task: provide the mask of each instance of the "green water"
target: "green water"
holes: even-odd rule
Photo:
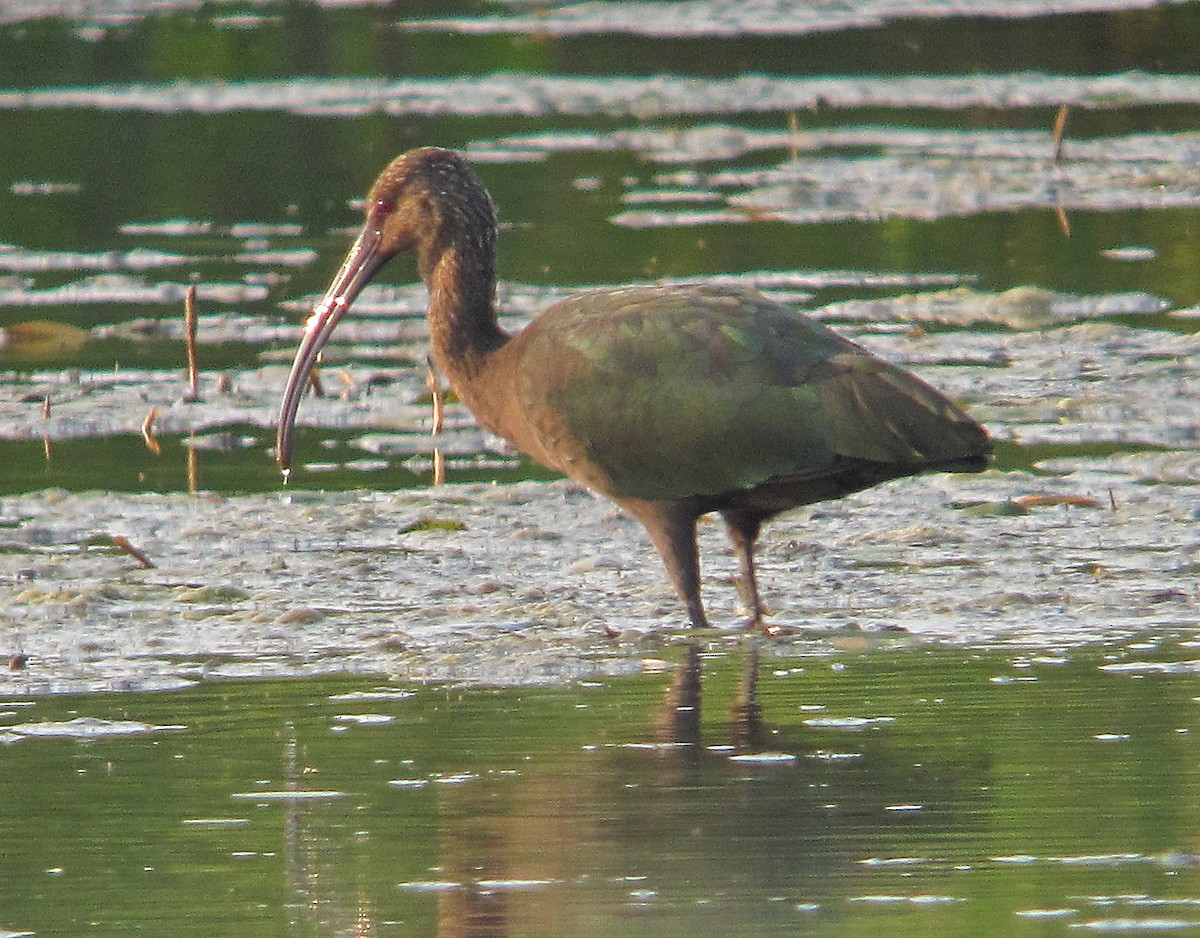
[[[716,173],[772,166],[787,158],[787,142],[739,155],[713,151],[658,164],[634,148],[603,145],[604,135],[619,132],[671,133],[717,124],[742,132],[786,132],[791,119],[802,132],[870,127],[965,132],[1049,131],[1058,99],[1034,107],[1008,103],[1006,81],[1018,76],[1190,76],[1200,10],[1194,3],[1135,11],[1026,18],[951,17],[934,2],[918,16],[858,29],[677,38],[601,33],[544,36],[409,28],[422,19],[495,13],[484,4],[428,3],[324,10],[297,3],[135,12],[127,20],[35,14],[0,25],[0,93],[45,92],[55,100],[13,99],[0,107],[0,241],[20,252],[78,252],[91,261],[113,254],[117,272],[149,286],[230,285],[262,290],[239,301],[201,301],[201,315],[241,314],[258,323],[299,322],[300,314],[279,306],[320,291],[337,264],[358,214],[347,206],[396,152],[418,144],[485,149],[496,141],[533,134],[554,142],[545,152],[487,159],[479,168],[501,211],[501,281],[562,287],[767,270],[857,270],[881,273],[950,273],[983,292],[1029,285],[1089,295],[1143,290],[1181,308],[1200,301],[1200,220],[1194,205],[1157,204],[1151,170],[1144,170],[1146,199],[1130,211],[1070,210],[1067,238],[1051,203],[931,219],[906,215],[798,224],[770,220],[631,228],[611,223],[627,208],[625,195],[677,170]],[[186,490],[184,436],[159,430],[168,444],[161,459],[148,456],[137,430],[149,407],[126,415],[124,432],[72,430],[50,459],[41,446],[40,406],[71,391],[38,379],[82,368],[84,387],[114,370],[145,369],[177,398],[184,357],[180,342],[131,338],[126,334],[65,349],[0,348],[0,402],[13,405],[0,440],[0,491],[14,493],[49,486],[125,490]],[[371,83],[412,78],[435,90],[468,78],[671,78],[719,80],[749,75],[780,80],[859,77],[884,87],[908,77],[995,77],[994,106],[821,106],[791,111],[695,104],[684,114],[641,113],[647,105],[669,107],[648,84],[634,99],[606,108],[548,98],[534,114],[467,87],[427,110],[398,97],[308,113],[304,93],[287,97],[288,81]],[[1186,102],[1146,105],[1068,100],[1067,144],[1149,133],[1183,133],[1194,127],[1194,106]],[[178,320],[179,302],[145,302],[119,293],[107,301],[0,301],[0,328],[42,318],[90,330],[113,324]],[[202,486],[228,492],[273,489],[269,394],[249,431],[249,445],[230,454],[207,454]],[[205,375],[240,375],[289,356],[295,331],[268,338],[249,332],[199,349]],[[72,284],[91,290],[92,265],[38,258],[1,272],[38,294]],[[904,290],[831,287],[816,289],[807,305]],[[181,260],[143,271],[123,261],[128,251],[164,252]],[[1123,245],[1147,245],[1155,254],[1137,263],[1115,262],[1100,252]],[[333,489],[371,484],[359,473],[329,472],[319,482]],[[246,258],[260,250],[313,252],[301,263]],[[204,224],[203,231],[170,234],[137,229],[180,220]],[[353,458],[350,434],[327,428],[338,462]],[[412,264],[399,261],[380,278],[389,284],[414,280]],[[1142,319],[1142,323],[1191,333],[1195,320]],[[592,145],[560,146],[569,135],[599,134]],[[220,419],[223,429],[245,431],[246,414]],[[403,475],[394,459],[391,486],[428,480]],[[27,182],[67,186],[63,191],[30,194]],[[246,224],[276,226],[260,237],[239,233]],[[488,476],[451,467],[451,479],[469,481]],[[86,451],[67,442],[82,431]],[[181,81],[195,91],[171,98]],[[219,104],[228,89],[240,103]]]
[[[933,1],[900,20],[792,34],[751,29],[697,37],[416,29],[417,19],[529,12],[528,6],[425,0],[384,5],[130,4],[119,11],[0,4],[0,655],[15,656],[0,704],[0,936],[496,935],[954,936],[1199,931],[1196,642],[1197,322],[1200,228],[1196,151],[1198,3],[1057,16],[967,16]],[[419,489],[428,484],[425,380],[419,306],[389,300],[346,321],[384,324],[376,338],[330,348],[330,399],[302,407],[294,508],[281,489],[271,452],[275,407],[308,297],[323,290],[359,220],[352,203],[396,152],[427,143],[466,150],[500,207],[501,308],[513,328],[543,305],[537,289],[767,271],[797,277],[786,300],[820,316],[834,303],[960,289],[966,306],[1015,290],[1053,290],[1080,298],[1077,318],[922,321],[898,306],[839,326],[962,400],[1000,440],[995,470],[972,480],[918,480],[827,507],[764,538],[763,563],[781,620],[815,637],[764,646],[755,726],[738,706],[748,657],[729,636],[704,649],[702,700],[667,696],[679,660],[678,611],[642,538],[574,493],[443,488],[414,506],[325,491]],[[506,483],[549,475],[470,435],[470,416],[451,406],[451,481]],[[186,404],[178,320],[185,284],[200,283],[202,404]],[[782,209],[816,209],[809,223],[749,210],[690,222],[685,208],[728,208],[795,163]],[[830,91],[776,107],[719,100],[723,83],[749,77],[775,83],[830,80]],[[705,548],[706,592],[731,624],[730,558]],[[1003,200],[985,172],[1011,158],[1014,175],[1045,181],[1038,198]],[[1088,505],[969,516],[948,505],[1006,506],[1047,491]],[[395,533],[419,515],[466,520],[466,531],[406,538]],[[37,320],[78,328],[43,346],[14,340],[11,327]],[[73,724],[87,739],[37,736],[81,718],[170,728],[123,737],[109,724]],[[844,217],[868,181],[892,173],[897,192]],[[203,672],[252,676],[150,695],[120,688],[176,685]],[[1120,91],[1044,90],[1067,77],[1121,80]],[[1057,107],[1070,106],[1063,165],[1049,168]],[[161,565],[144,571],[110,543],[123,533]],[[923,99],[905,80],[942,79],[946,101]],[[1139,291],[1150,297],[1138,313],[1095,310]],[[1141,102],[1135,92],[1172,77],[1184,88]],[[415,280],[409,260],[381,273],[386,286]],[[639,79],[628,99],[602,103],[608,84]],[[428,684],[346,675],[363,673],[436,675]],[[971,103],[950,103],[955,81],[979,83]],[[661,655],[668,669],[604,676]],[[388,432],[402,437],[398,455],[363,441]],[[138,428],[158,408],[157,453]],[[176,493],[173,500],[134,502],[139,492]],[[487,687],[551,676],[549,686]],[[343,674],[269,681],[273,673]],[[961,197],[977,210],[937,210]]]
[[[497,934],[530,935],[715,934],[909,935],[1054,934],[1103,920],[1200,922],[1195,850],[1197,772],[1195,674],[1155,671],[1152,664],[1185,659],[1196,650],[1167,640],[1051,657],[943,650],[762,659],[759,689],[761,719],[756,738],[732,713],[747,662],[739,651],[704,657],[699,736],[672,746],[670,673],[606,679],[558,688],[477,689],[387,685],[393,699],[336,699],[385,686],[365,680],[208,683],[177,693],[46,698],[29,706],[0,707],[4,725],[89,717],[177,727],[149,735],[82,741],[28,738],[0,748],[1,924],[51,935]],[[271,793],[296,790],[335,793],[321,800],[271,801]],[[743,752],[792,756],[788,761],[737,761]],[[1100,670],[1114,663],[1146,669]]]

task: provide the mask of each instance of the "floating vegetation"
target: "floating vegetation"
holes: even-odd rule
[[[403,526],[398,529],[397,534],[405,534],[430,531],[464,531],[467,527],[465,523],[457,519],[429,517],[425,516]]]
[[[426,115],[544,117],[561,115],[652,118],[749,113],[784,113],[822,108],[915,108],[939,110],[1055,108],[1067,101],[1079,109],[1200,104],[1200,76],[1131,72],[1102,75],[1066,75],[1026,72],[997,74],[793,77],[747,74],[725,78],[702,78],[680,75],[580,77],[517,73],[427,79],[335,78],[294,78],[285,80],[142,83],[0,91],[0,110],[111,110],[177,114],[279,111],[306,116],[339,117]],[[1053,150],[1047,146],[1041,154],[1049,163]]]
[[[182,302],[189,287],[185,284],[166,282],[148,283],[141,277],[119,274],[102,274],[59,286],[40,289],[0,284],[0,305],[15,306],[75,305],[102,303],[177,304]],[[207,283],[201,289],[201,295],[216,302],[237,303],[262,300],[267,296],[267,288],[257,285],[233,283]]]
[[[305,5],[157,0],[0,1],[0,105],[13,129],[0,195],[0,747],[7,755],[4,937],[61,932],[63,921],[152,934],[216,923],[228,933],[383,933],[406,928],[711,933],[1008,933],[1028,922],[1089,933],[1196,931],[1195,757],[1200,492],[1199,83],[1191,51],[1200,5],[1149,0],[743,0],[433,3],[321,0]],[[686,634],[642,531],[608,506],[564,482],[542,483],[447,395],[433,440],[423,286],[404,282],[370,288],[328,352],[321,397],[305,403],[305,450],[315,459],[283,490],[270,453],[280,388],[300,324],[350,238],[364,175],[407,137],[464,150],[494,189],[503,224],[498,303],[510,331],[575,289],[647,278],[756,287],[924,376],[983,418],[999,443],[995,466],[979,476],[908,479],[782,518],[760,545],[778,633],[765,638],[757,727],[744,720],[744,634],[699,635],[704,678],[694,742],[679,744]],[[737,575],[717,522],[702,526],[708,583]],[[299,77],[285,48],[333,51]],[[437,449],[453,484],[429,491]],[[178,313],[194,282],[193,320]]]
[[[755,287],[925,376],[980,415],[1001,444],[997,470],[974,480],[903,482],[855,500],[879,515],[850,538],[832,507],[819,505],[766,548],[764,575],[783,593],[779,617],[882,633],[902,625],[926,636],[1027,635],[1108,636],[1134,622],[1182,623],[1195,601],[1179,579],[1197,567],[1186,546],[1200,471],[1198,416],[1200,345],[1187,278],[1188,213],[1200,202],[1200,136],[1175,117],[1200,103],[1200,77],[1173,64],[1139,72],[1137,54],[1044,62],[1028,55],[1014,72],[947,64],[920,75],[881,54],[846,74],[772,73],[774,58],[752,73],[714,66],[694,74],[694,49],[721,50],[724,37],[811,36],[835,49],[895,20],[970,31],[970,16],[1057,30],[1045,15],[1144,9],[1142,0],[796,3],[788,1],[496,5],[484,15],[390,15],[398,29],[445,33],[593,36],[570,54],[671,34],[651,74],[501,72],[389,78],[215,75],[146,82],[150,70],[10,80],[0,104],[36,129],[85,114],[116,136],[149,113],[208,128],[236,152],[224,114],[308,138],[374,115],[415,117],[492,173],[513,244],[510,273],[497,288],[505,328],[514,329],[577,288],[645,278]],[[10,493],[56,485],[227,492],[193,498],[51,494],[0,499],[0,566],[14,579],[17,606],[63,620],[33,641],[19,679],[51,662],[80,682],[72,624],[85,619],[130,636],[126,651],[158,655],[121,624],[135,618],[181,654],[196,649],[177,620],[204,617],[207,650],[230,654],[204,673],[301,673],[327,653],[363,664],[383,654],[378,622],[405,622],[391,651],[410,655],[431,635],[537,635],[550,624],[615,645],[664,624],[662,584],[630,576],[644,542],[587,499],[559,487],[481,487],[424,502],[406,494],[340,496],[279,486],[268,450],[290,344],[316,298],[286,284],[303,267],[306,286],[345,244],[357,182],[269,186],[253,169],[147,195],[88,235],[11,231],[0,246],[0,299],[9,313],[0,333],[0,484]],[[420,485],[443,466],[450,481],[527,477],[529,468],[474,423],[451,395],[431,423],[422,285],[384,284],[365,291],[326,360],[323,395],[305,407],[313,487]],[[20,213],[93,211],[95,177],[67,164],[15,165],[7,186]],[[168,1],[110,8],[84,2],[66,16],[71,43],[92,42],[112,26],[182,7]],[[191,23],[276,35],[279,17],[203,11]],[[96,532],[118,531],[158,566],[152,578],[125,561]],[[113,185],[173,179],[150,148]],[[319,602],[288,603],[277,582],[297,576],[330,586]],[[549,551],[571,555],[566,593],[544,562]],[[608,622],[609,598],[633,594],[634,614]],[[484,517],[498,505],[521,504],[507,528]],[[1015,556],[1004,541],[1050,545],[1037,557]],[[1158,28],[1177,13],[1159,5],[1141,26]],[[991,563],[1016,572],[1002,583],[979,573]],[[269,201],[245,215],[247,185]],[[351,558],[353,575],[332,575],[334,557]],[[557,519],[591,517],[594,535]],[[67,320],[47,333],[18,321]],[[277,545],[263,538],[264,523],[287,533]],[[189,318],[173,314],[195,286]],[[330,506],[347,506],[351,519],[332,521]],[[974,556],[982,528],[993,553]],[[30,17],[58,9],[30,3]],[[829,541],[812,548],[812,525]]]
[[[3,733],[12,738],[0,738],[8,742],[38,738],[65,738],[83,740],[91,740],[185,730],[185,725],[153,725],[137,721],[121,720],[116,721],[89,717],[78,717],[70,720],[59,722],[51,721],[3,725]]]
[[[259,801],[264,803],[281,802],[327,801],[347,797],[345,792],[329,790],[309,790],[296,789],[292,790],[271,790],[231,793],[230,798],[237,800],[250,801]]]
[[[25,362],[54,358],[79,350],[91,339],[89,332],[69,324],[43,320],[38,320],[11,324],[0,328],[0,354]]]
[[[948,3],[943,0],[849,0],[833,4],[798,3],[787,0],[689,0],[685,2],[582,2],[538,6],[534,13],[525,12],[526,0],[507,0],[499,5],[513,7],[514,11],[506,14],[428,18],[404,21],[400,25],[407,30],[455,31],[473,34],[527,34],[540,37],[610,34],[679,38],[807,35],[838,30],[880,28],[895,20],[941,19],[957,16],[1017,18],[1084,13],[1151,5],[1147,2],[1103,0],[970,0]]]
[[[9,188],[13,195],[20,196],[70,195],[78,194],[82,188],[80,184],[63,182],[22,180],[18,180],[11,183]]]

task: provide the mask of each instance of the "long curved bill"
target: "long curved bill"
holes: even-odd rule
[[[341,267],[319,304],[315,307],[305,323],[304,334],[294,359],[283,394],[278,423],[276,459],[285,475],[290,471],[294,425],[299,405],[309,383],[312,369],[322,349],[340,320],[358,295],[390,256],[381,250],[382,233],[375,225],[367,225],[349,250]]]

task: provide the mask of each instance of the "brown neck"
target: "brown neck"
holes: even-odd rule
[[[482,372],[486,359],[510,338],[498,325],[495,308],[495,278],[491,259],[457,246],[450,246],[444,250],[430,268],[423,272],[429,295],[429,320],[432,350],[436,363],[460,395]]]

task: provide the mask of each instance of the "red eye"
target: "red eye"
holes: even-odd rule
[[[380,215],[390,214],[394,208],[394,203],[391,199],[385,198],[380,198],[375,203],[373,210],[373,214]]]

